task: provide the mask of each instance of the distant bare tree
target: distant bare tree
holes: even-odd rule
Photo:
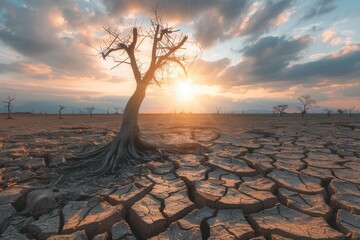
[[[220,107],[216,107],[216,114],[220,114],[220,112],[222,108]]]
[[[327,117],[330,117],[332,113],[332,111],[333,110],[329,109],[324,108],[323,110],[327,115]]]
[[[278,112],[277,106],[273,106],[272,108],[273,116],[275,117],[277,112]]]
[[[349,115],[351,118],[352,114],[352,113],[355,109],[355,107],[350,107],[348,110]]]
[[[341,115],[345,114],[344,113],[344,110],[342,109],[337,109],[337,112]]]
[[[78,110],[79,115],[80,114],[81,116],[81,114],[85,114],[86,112],[80,108]]]
[[[7,119],[12,119],[11,111],[12,109],[12,103],[15,99],[15,97],[11,97],[9,96],[5,99],[7,100],[2,101],[5,105],[6,109],[7,107],[8,114]]]
[[[115,114],[124,113],[124,108],[122,107],[115,107],[114,106]]]
[[[285,111],[288,107],[289,106],[284,104],[282,105],[278,105],[277,108],[278,106],[280,116],[282,117],[282,116],[285,112]]]
[[[119,114],[120,107],[114,107],[115,113],[115,114]]]
[[[282,104],[283,105],[278,105],[273,107],[272,109],[274,117],[277,114],[275,113],[279,113],[280,117],[282,117],[282,116],[285,112],[285,111],[288,107],[288,105]]]
[[[316,101],[312,99],[310,95],[304,95],[300,97],[297,99],[301,102],[302,106],[298,106],[297,108],[301,113],[302,119],[307,112],[307,111],[311,109],[315,108],[317,107],[313,105],[316,104]]]
[[[109,115],[109,107],[107,110],[107,115]]]
[[[89,113],[91,118],[92,118],[93,114],[93,112],[95,108],[94,106],[90,106],[92,107],[87,107],[86,109],[88,113]]]
[[[58,111],[59,119],[62,119],[62,110],[66,108],[64,105],[58,105]]]

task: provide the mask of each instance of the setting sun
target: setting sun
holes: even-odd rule
[[[192,84],[191,80],[185,80],[187,81],[178,82],[180,83],[176,84],[175,88],[177,100],[182,101],[189,101],[193,99],[195,94],[194,89],[195,86]]]

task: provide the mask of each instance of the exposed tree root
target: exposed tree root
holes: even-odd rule
[[[113,141],[93,151],[76,156],[76,157],[66,159],[73,162],[69,165],[62,168],[64,170],[72,170],[76,169],[76,176],[80,178],[111,174],[117,173],[122,165],[139,165],[145,162],[144,157],[150,153],[155,151],[160,155],[160,159],[163,159],[163,154],[174,154],[195,153],[202,154],[210,150],[198,143],[189,143],[174,145],[169,144],[161,147],[157,147],[142,140],[138,126],[131,126],[123,125],[120,131]]]
[[[81,169],[79,176],[84,177],[116,173],[123,164],[139,165],[143,162],[143,158],[147,155],[148,151],[155,151],[157,147],[145,142],[141,138],[139,129],[137,126],[133,127],[123,127],[113,141],[91,152],[67,159],[73,161],[72,165],[62,168],[66,170],[71,169]]]

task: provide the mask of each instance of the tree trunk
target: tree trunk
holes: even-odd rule
[[[143,100],[145,97],[146,86],[142,85],[138,85],[135,91],[128,101],[124,111],[123,116],[121,127],[119,133],[120,133],[122,129],[128,126],[133,127],[138,127],[138,116],[139,110]]]
[[[132,164],[136,165],[141,162],[141,158],[145,155],[144,151],[157,149],[155,147],[145,142],[141,139],[140,130],[138,124],[138,120],[139,110],[143,100],[145,97],[146,85],[138,84],[135,91],[128,101],[123,114],[122,123],[119,131],[116,137],[108,144],[92,152],[73,158],[72,159],[80,160],[81,159],[86,160],[75,166],[82,167],[86,166],[91,168],[88,175],[101,175],[116,172],[122,164]]]
[[[11,116],[11,108],[9,103],[7,107],[8,109],[8,119],[9,119],[13,118]]]

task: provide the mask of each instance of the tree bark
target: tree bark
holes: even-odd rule
[[[139,117],[139,110],[145,95],[147,85],[142,83],[138,83],[135,91],[128,101],[125,108],[120,129],[116,137],[108,144],[92,152],[72,158],[72,160],[84,160],[83,162],[79,162],[79,164],[75,164],[76,167],[90,167],[91,171],[86,175],[102,175],[117,172],[120,166],[124,164],[131,164],[138,165],[141,161],[141,157],[145,156],[145,151],[157,149],[152,145],[142,140],[138,123]]]
[[[11,116],[11,111],[10,102],[7,106],[8,110],[8,119],[9,119],[13,118]]]
[[[119,133],[120,134],[122,128],[127,127],[138,127],[138,116],[140,107],[144,98],[145,98],[146,86],[139,84],[138,84],[135,91],[128,101],[125,108],[123,115],[123,117],[121,127]]]

